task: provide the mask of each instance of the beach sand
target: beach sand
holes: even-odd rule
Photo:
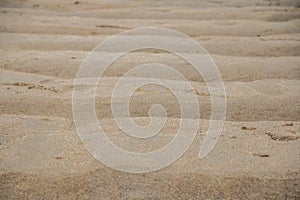
[[[300,30],[300,5],[298,0],[265,0],[241,1],[237,0],[173,1],[119,1],[99,1],[95,0],[79,1],[55,0],[51,1],[15,0],[0,0],[0,181],[0,199],[300,199]],[[170,166],[155,172],[139,174],[132,174],[114,170],[97,161],[84,147],[76,131],[72,110],[72,96],[74,79],[80,66],[91,50],[106,38],[117,33],[139,27],[162,27],[177,30],[189,36],[201,44],[214,60],[220,71],[226,89],[227,111],[224,129],[218,143],[206,158],[200,160],[197,155],[208,127],[211,114],[211,105],[209,93],[203,80],[187,62],[167,52],[153,51],[137,51],[122,57],[111,66],[104,76],[96,94],[96,112],[110,139],[123,148],[132,151],[152,151],[160,148],[167,144],[177,130],[180,118],[180,110],[174,96],[166,88],[140,89],[132,96],[131,115],[137,123],[145,124],[149,122],[148,109],[153,102],[163,104],[168,112],[167,127],[155,138],[141,142],[126,136],[116,125],[111,112],[110,101],[111,94],[102,91],[111,91],[119,78],[134,66],[153,61],[171,66],[183,73],[195,88],[194,93],[199,101],[200,115],[200,125],[194,142],[185,154]],[[130,84],[137,77],[127,77],[126,83]],[[166,81],[180,81],[172,77],[165,77]],[[125,98],[120,97],[119,104],[126,104]]]

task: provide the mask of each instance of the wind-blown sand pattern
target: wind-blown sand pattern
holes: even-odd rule
[[[174,1],[98,1],[94,0],[80,1],[55,0],[51,1],[15,0],[0,0],[0,119],[0,199],[300,199],[300,31],[300,3],[296,0],[264,0],[242,1],[238,0]],[[209,123],[210,115],[210,96],[202,79],[187,62],[171,54],[160,51],[142,51],[134,52],[122,57],[112,65],[103,78],[96,94],[96,110],[99,120],[103,123],[110,139],[125,149],[133,151],[149,151],[158,149],[167,144],[177,130],[180,113],[176,100],[169,91],[163,88],[142,88],[133,95],[131,114],[137,123],[145,124],[149,123],[148,112],[149,106],[154,102],[164,105],[168,113],[168,123],[157,139],[153,138],[146,142],[141,142],[124,135],[116,125],[112,116],[110,104],[111,91],[119,77],[134,66],[154,60],[158,63],[169,65],[185,75],[195,88],[191,93],[197,95],[201,112],[201,122],[196,139],[185,155],[168,167],[158,171],[144,174],[130,174],[114,170],[105,166],[93,158],[84,147],[77,134],[72,115],[72,101],[73,81],[81,64],[90,51],[105,38],[125,30],[150,26],[171,28],[186,34],[200,43],[212,57],[218,66],[226,88],[227,112],[224,130],[219,141],[211,153],[204,159],[200,160],[197,156]],[[160,77],[170,81],[180,81],[173,77]],[[125,84],[130,84],[136,77],[128,77]],[[126,103],[121,95],[118,100],[120,104]]]

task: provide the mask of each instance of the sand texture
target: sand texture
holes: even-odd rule
[[[94,0],[78,1],[56,0],[47,1],[19,0],[0,0],[0,199],[267,199],[300,199],[300,7],[300,2],[296,0],[255,0],[251,1],[229,0],[140,1],[136,0],[125,1],[117,0],[110,1]],[[181,158],[171,165],[159,171],[142,174],[133,174],[117,171],[102,164],[91,156],[80,140],[73,120],[72,105],[72,96],[74,79],[81,64],[95,46],[111,35],[135,28],[152,26],[170,28],[186,34],[201,44],[213,58],[221,73],[226,91],[227,107],[226,121],[222,135],[212,152],[204,159],[200,160],[197,156],[208,126],[211,113],[210,95],[203,80],[187,62],[167,52],[150,50],[132,52],[113,63],[102,79],[96,93],[96,113],[110,139],[124,149],[143,152],[156,150],[167,144],[177,130],[180,118],[180,110],[173,94],[165,88],[159,87],[141,88],[135,92],[131,98],[131,116],[138,124],[147,124],[149,120],[148,109],[154,103],[161,103],[168,113],[167,124],[158,137],[142,142],[124,135],[114,121],[111,109],[111,91],[119,78],[134,66],[153,61],[171,66],[185,75],[195,89],[186,93],[194,93],[197,97],[200,110],[200,125],[194,143]],[[180,80],[173,76],[163,77],[160,71],[154,72],[160,78],[180,86]],[[137,77],[127,77],[124,84],[132,84]],[[126,104],[125,96],[119,95],[118,104]],[[145,74],[137,78],[150,78]],[[187,107],[192,111],[194,107]]]

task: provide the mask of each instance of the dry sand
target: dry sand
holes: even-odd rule
[[[106,1],[89,0],[85,1],[0,0],[0,119],[0,199],[300,199],[300,45],[300,3],[296,0],[264,0],[242,1],[238,0],[174,1]],[[151,61],[167,64],[184,73],[195,87],[201,111],[201,125],[196,139],[184,156],[168,167],[159,171],[143,174],[130,174],[114,170],[105,166],[93,158],[83,146],[76,132],[72,115],[72,102],[73,80],[83,60],[95,46],[109,36],[128,29],[151,26],[171,28],[185,33],[203,45],[219,67],[226,88],[227,108],[226,122],[221,138],[209,156],[202,160],[197,159],[197,155],[209,123],[210,113],[210,97],[203,81],[187,63],[165,52],[140,51],[131,53],[118,59],[105,74],[101,91],[110,91],[120,76],[134,66]],[[98,117],[105,125],[111,139],[124,148],[133,151],[155,150],[167,144],[177,126],[180,114],[175,98],[162,87],[147,93],[143,90],[137,91],[132,98],[132,117],[139,123],[148,123],[148,106],[154,102],[162,103],[168,112],[168,125],[162,132],[160,138],[143,143],[124,136],[114,122],[110,108],[110,93],[97,92],[96,107]],[[128,84],[134,81],[134,77],[128,77]],[[126,103],[121,96],[118,103]],[[170,81],[174,81],[173,77],[165,77]]]

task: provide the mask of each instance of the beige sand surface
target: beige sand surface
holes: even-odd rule
[[[172,1],[122,1],[118,0],[108,1],[96,0],[78,1],[56,0],[51,1],[15,0],[0,0],[0,169],[0,199],[300,199],[300,17],[299,0],[264,0],[242,1],[238,0]],[[132,96],[131,107],[131,115],[137,123],[144,124],[149,123],[148,110],[152,103],[162,103],[168,112],[168,123],[159,136],[143,142],[124,135],[114,122],[110,107],[111,91],[119,77],[134,66],[153,61],[171,66],[185,75],[195,89],[193,93],[197,95],[201,113],[199,130],[195,140],[185,155],[168,167],[156,172],[141,174],[131,174],[117,171],[102,164],[93,158],[84,147],[78,135],[73,121],[72,108],[73,81],[80,66],[90,51],[103,40],[111,35],[134,28],[152,26],[171,28],[186,34],[202,44],[219,67],[226,88],[227,112],[225,127],[219,141],[209,156],[201,160],[197,156],[208,126],[211,114],[209,93],[203,80],[187,62],[169,53],[157,51],[138,51],[123,56],[110,67],[106,72],[96,93],[96,112],[110,139],[123,148],[132,151],[144,152],[159,149],[168,143],[178,128],[180,113],[176,99],[169,91],[161,87],[139,90]],[[155,75],[180,86],[180,81],[175,77],[162,77],[159,70]],[[137,77],[127,77],[125,83],[131,85]],[[126,104],[125,96],[119,96],[118,104]],[[138,78],[149,78],[146,73]],[[196,116],[189,116],[192,120]]]

